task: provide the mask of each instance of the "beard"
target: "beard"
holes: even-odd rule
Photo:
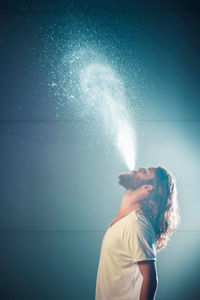
[[[144,181],[138,178],[136,173],[121,173],[118,177],[118,181],[119,185],[120,185],[126,188],[126,189],[130,189],[135,190],[142,186],[144,183],[145,185]]]

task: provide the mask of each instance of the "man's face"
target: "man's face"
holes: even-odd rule
[[[133,189],[133,190],[137,189],[144,184],[148,184],[148,181],[154,178],[155,176],[155,170],[157,169],[152,167],[147,169],[143,168],[139,168],[136,172],[136,170],[134,170],[128,173],[121,173],[118,178],[119,180],[118,179],[119,184],[126,188],[127,189]]]

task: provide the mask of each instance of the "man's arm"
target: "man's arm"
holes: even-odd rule
[[[153,261],[149,260],[150,261],[145,261],[137,262],[138,264],[138,266],[143,277],[143,280],[141,288],[140,299],[138,300],[154,300],[155,295],[157,287],[158,281],[157,271],[156,266],[156,262],[152,260]]]

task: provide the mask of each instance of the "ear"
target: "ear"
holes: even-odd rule
[[[145,189],[149,192],[151,192],[153,189],[153,185],[145,185]]]

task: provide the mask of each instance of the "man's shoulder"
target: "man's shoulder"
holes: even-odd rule
[[[139,211],[137,210],[135,210],[133,214],[133,216],[130,221],[131,224],[136,226],[139,225],[137,226],[142,225],[151,225],[150,220],[148,220],[148,218],[143,214]]]
[[[142,214],[135,211],[135,212],[132,219],[130,220],[128,225],[130,230],[133,232],[140,233],[145,234],[143,235],[147,235],[154,236],[155,238],[155,233],[152,225],[149,219]]]

